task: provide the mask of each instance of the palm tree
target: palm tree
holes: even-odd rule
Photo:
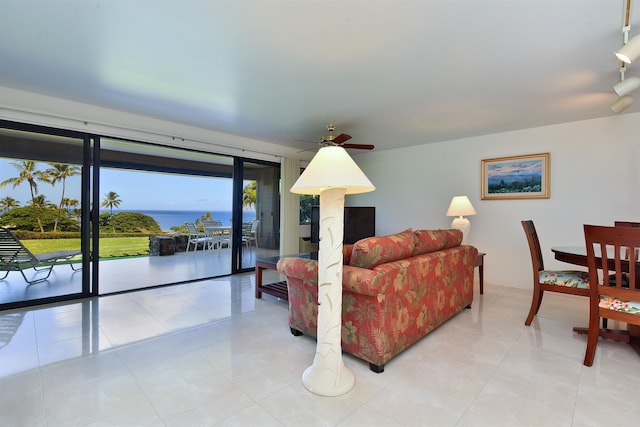
[[[38,208],[42,208],[44,207],[51,206],[56,207],[48,200],[47,200],[45,195],[39,194],[34,197],[33,202]]]
[[[77,175],[81,172],[79,167],[61,163],[50,163],[48,164],[53,167],[45,171],[50,178],[50,182],[52,186],[61,181],[62,183],[62,192],[60,201],[54,224],[54,232],[56,231],[62,209],[63,209],[63,202],[65,199],[66,179],[73,176]]]
[[[36,180],[49,182],[47,174],[41,171],[35,171],[35,161],[23,160],[16,162],[9,162],[20,171],[17,177],[7,179],[0,183],[0,189],[11,183],[14,188],[26,181],[29,184],[33,210],[41,232],[44,232],[39,210],[36,201],[37,192],[38,188]]]
[[[257,196],[257,181],[252,181],[244,186],[243,191],[243,207],[251,207],[256,204]]]
[[[112,210],[113,212],[113,207],[119,208],[121,201],[118,194],[112,191],[110,191],[105,195],[105,199],[102,201],[101,206],[110,208],[110,214],[113,215]]]
[[[0,200],[0,209],[5,212],[15,207],[19,207],[20,203],[16,200],[13,198],[9,196],[6,197]]]
[[[65,199],[65,206],[67,207],[68,211],[68,216],[76,218],[80,216],[80,212],[78,208],[80,206],[80,202],[76,199],[67,199],[69,198]]]

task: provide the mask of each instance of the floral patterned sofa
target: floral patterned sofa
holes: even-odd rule
[[[344,351],[369,362],[371,370],[378,373],[383,372],[385,363],[471,304],[473,299],[473,283],[477,249],[468,245],[461,245],[462,233],[458,230],[408,230],[400,233],[363,239],[344,249],[342,320],[342,347]],[[304,258],[282,258],[276,268],[287,277],[290,313],[289,324],[293,335],[317,336],[317,261]]]

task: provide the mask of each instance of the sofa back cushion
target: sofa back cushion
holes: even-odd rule
[[[415,230],[415,246],[413,252],[413,256],[434,252],[440,250],[457,246],[461,244],[463,236],[461,230],[455,229],[448,229],[444,230]]]
[[[381,264],[407,258],[413,255],[415,243],[415,238],[412,229],[408,229],[404,231],[396,234],[384,236],[376,236],[363,239],[354,244],[350,260],[349,265],[364,268],[372,269]]]

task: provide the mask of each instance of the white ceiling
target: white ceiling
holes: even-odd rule
[[[328,122],[335,122],[338,131],[354,136],[350,142],[375,144],[376,151],[613,115],[608,106],[616,99],[611,86],[620,80],[619,63],[612,53],[622,45],[622,28],[626,0],[524,0],[370,1],[362,0],[322,1],[240,0],[228,1],[2,0],[0,19],[0,86],[73,100],[307,150],[310,144],[299,140],[319,141]],[[638,1],[631,13],[631,36],[640,33]],[[628,66],[627,77],[640,74],[640,64]],[[640,112],[639,101],[624,113]]]

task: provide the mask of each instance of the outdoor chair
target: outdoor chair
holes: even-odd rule
[[[28,284],[33,284],[47,280],[55,266],[59,264],[69,264],[74,272],[81,268],[75,268],[73,264],[72,258],[82,253],[78,250],[66,250],[37,254],[33,254],[7,229],[0,227],[0,271],[6,272],[0,279],[5,280],[10,271],[19,271]],[[28,269],[32,269],[37,272],[46,271],[46,276],[31,280],[28,279],[24,271]]]
[[[242,241],[245,246],[249,249],[250,247],[255,246],[256,250],[258,249],[257,234],[258,227],[260,222],[259,220],[255,220],[243,223],[242,228]]]
[[[533,271],[533,293],[531,306],[526,320],[524,325],[529,326],[538,312],[542,302],[543,295],[545,291],[562,293],[583,296],[589,296],[589,281],[588,272],[584,271],[566,270],[545,270],[540,244],[533,221],[524,219],[521,223],[524,229],[527,239],[531,255]]]
[[[185,226],[188,232],[188,240],[187,245],[186,252],[188,252],[192,244],[194,252],[197,250],[199,244],[201,244],[203,249],[207,249],[209,246],[209,239],[205,233],[198,231],[197,226],[192,222],[186,222]]]

